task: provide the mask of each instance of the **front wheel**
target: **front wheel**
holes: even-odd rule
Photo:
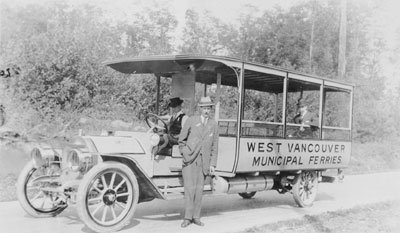
[[[17,197],[20,204],[23,209],[30,215],[34,217],[52,217],[57,215],[63,211],[67,207],[65,203],[61,202],[61,200],[57,193],[54,193],[48,190],[53,186],[47,177],[51,176],[54,169],[48,168],[43,168],[35,169],[32,162],[28,162],[23,169],[20,174],[18,178],[17,185]]]
[[[139,194],[139,186],[135,175],[130,168],[123,164],[114,162],[105,162],[94,167],[85,175],[78,189],[77,196],[77,210],[80,217],[89,228],[97,232],[112,232],[117,231],[124,227],[132,217],[137,206]]]
[[[293,186],[293,196],[296,203],[301,207],[307,207],[312,206],[313,203],[316,198],[317,193],[318,189],[318,179],[317,172],[313,171],[303,171],[297,179],[297,180]]]

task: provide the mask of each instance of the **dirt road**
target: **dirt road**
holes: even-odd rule
[[[203,232],[214,233],[234,232],[257,226],[284,220],[297,219],[307,215],[313,215],[331,211],[350,208],[355,206],[392,200],[400,199],[400,187],[398,183],[400,172],[390,172],[386,173],[347,176],[343,183],[325,184],[320,184],[318,198],[311,208],[297,208],[290,194],[281,195],[274,191],[258,193],[253,199],[245,200],[236,195],[208,196],[204,198],[203,213],[202,220],[206,223],[205,228],[192,225],[185,229],[180,228],[183,206],[183,199],[167,201],[156,200],[151,202],[139,204],[138,208],[132,221],[121,232],[153,233],[176,232]],[[24,212],[17,202],[2,202],[0,206],[0,228],[2,232],[13,233],[32,233],[36,232],[47,233],[91,232],[79,219],[74,207],[72,206],[55,218],[36,219],[29,216]]]

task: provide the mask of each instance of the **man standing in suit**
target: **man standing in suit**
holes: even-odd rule
[[[210,97],[202,97],[198,105],[201,111],[201,115],[190,117],[186,122],[179,136],[179,145],[180,151],[183,157],[183,165],[182,172],[184,184],[185,210],[184,220],[181,225],[182,227],[186,227],[192,223],[200,226],[204,226],[204,223],[200,221],[201,204],[204,185],[206,177],[214,174],[217,161],[218,147],[218,139],[219,135],[217,122],[209,117],[214,103],[212,102]]]

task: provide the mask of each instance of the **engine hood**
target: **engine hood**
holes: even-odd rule
[[[108,136],[91,136],[87,138],[90,139],[98,153],[103,154],[145,154],[145,150],[143,147],[136,138],[130,137]]]

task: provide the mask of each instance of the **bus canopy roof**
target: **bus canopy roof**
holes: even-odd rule
[[[240,71],[244,66],[245,72],[245,88],[262,91],[275,92],[283,92],[283,84],[282,80],[286,76],[312,83],[320,83],[324,80],[328,81],[332,85],[350,91],[354,86],[333,80],[295,72],[280,68],[265,65],[265,64],[250,62],[235,58],[220,56],[186,55],[169,55],[167,56],[151,56],[130,58],[106,61],[105,64],[113,69],[126,74],[153,74],[164,77],[172,77],[172,75],[177,73],[195,71],[196,73],[195,78],[196,82],[207,84],[211,84],[216,83],[218,72],[221,76],[221,84],[229,86],[238,86],[238,79]],[[316,85],[305,85],[301,87],[305,90],[316,90],[320,87]],[[288,90],[289,92],[295,90]]]

